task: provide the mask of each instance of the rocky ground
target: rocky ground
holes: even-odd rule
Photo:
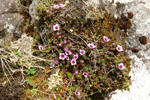
[[[10,37],[14,34],[11,33],[18,34],[18,30],[19,32],[18,28],[19,26],[23,20],[23,16],[19,14],[17,10],[17,6],[18,0],[0,0],[1,4],[0,9],[0,27],[1,25],[0,30],[0,37],[3,37],[4,33],[4,29],[6,26],[8,30],[9,29],[8,33],[9,32],[10,34],[8,35],[12,35]]]
[[[122,91],[115,91],[118,93],[112,96],[112,100],[149,100],[150,98],[150,85],[149,87],[150,81],[149,79],[150,75],[150,67],[149,69],[150,63],[150,24],[150,4],[149,0],[132,0],[129,2],[130,0],[124,1],[126,0],[117,0],[123,3],[125,3],[125,11],[131,11],[134,13],[134,17],[132,20],[133,24],[132,28],[129,33],[128,38],[128,45],[130,49],[132,48],[136,48],[140,51],[138,53],[134,53],[129,50],[131,53],[130,57],[134,60],[132,62],[131,69],[132,69],[130,73],[132,81],[132,85],[130,87],[130,92],[126,91],[120,92]],[[144,45],[140,43],[139,39],[140,38],[138,37],[145,36],[148,38],[148,43]]]

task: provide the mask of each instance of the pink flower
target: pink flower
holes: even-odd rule
[[[78,59],[78,55],[73,55],[73,58],[77,60]]]
[[[54,6],[55,9],[59,9],[61,7],[57,5],[54,5]]]
[[[57,32],[56,35],[59,35],[59,32]]]
[[[57,24],[53,26],[53,30],[55,31],[59,30],[59,25]]]
[[[94,49],[96,46],[95,47],[94,43],[89,43],[88,46],[90,49]]]
[[[75,71],[75,74],[78,74],[78,71]]]
[[[63,44],[58,44],[59,47],[63,46],[61,45]]]
[[[66,42],[68,41],[64,40],[64,44],[68,43]]]
[[[76,65],[76,59],[72,59],[71,61],[71,65]]]
[[[85,50],[80,50],[80,55],[81,55],[85,54]]]
[[[60,39],[61,37],[62,36],[57,37]]]
[[[83,72],[82,76],[83,74],[85,78],[86,76],[87,78],[88,74],[87,72]]]
[[[64,4],[60,4],[60,8],[64,8],[66,6]]]
[[[117,45],[116,50],[120,52],[124,50],[123,49],[120,45]]]
[[[71,51],[67,50],[65,50],[65,54],[67,55],[71,55],[72,54]]]
[[[43,48],[43,46],[40,45],[39,48],[41,51]]]
[[[68,51],[68,48],[63,49],[66,51]]]
[[[55,61],[55,64],[58,65],[60,63],[57,61]]]
[[[67,59],[65,60],[69,60],[69,56],[64,57]]]
[[[125,69],[125,67],[123,63],[120,63],[118,66],[119,69],[121,70]]]
[[[64,60],[66,56],[65,55],[64,53],[60,53],[59,55],[59,59]]]
[[[79,94],[81,93],[76,91],[75,94],[77,96],[81,95]]]
[[[107,36],[104,36],[103,39],[104,42],[108,42],[109,40]]]

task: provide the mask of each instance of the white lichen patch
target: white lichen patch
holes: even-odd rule
[[[56,86],[56,85],[60,85],[62,82],[63,81],[61,76],[59,74],[59,69],[57,69],[55,74],[49,75],[51,76],[47,79],[49,80],[48,85],[48,89],[50,89],[50,90]]]
[[[11,32],[15,29],[13,25],[9,23],[6,22],[5,26],[4,24],[4,27],[7,31],[9,33],[13,33]]]

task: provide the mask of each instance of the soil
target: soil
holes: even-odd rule
[[[18,83],[14,81],[14,83],[13,81],[11,85],[8,84],[3,86],[4,85],[0,85],[0,96],[1,100],[22,100],[20,99],[23,93],[24,87]]]
[[[22,84],[18,83],[18,79],[21,79],[21,73],[19,72],[20,73],[16,73],[13,75],[14,79],[15,80],[13,80],[9,78],[11,82],[11,84],[9,84],[9,83],[4,75],[1,64],[0,65],[0,100],[23,100],[24,88],[25,88]]]

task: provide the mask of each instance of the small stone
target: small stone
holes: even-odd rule
[[[143,58],[144,57],[143,52],[139,52],[136,54],[138,58]]]
[[[128,18],[130,18],[130,19],[134,17],[132,16],[134,16],[132,12],[129,12],[128,14]]]
[[[143,36],[139,37],[139,39],[140,43],[144,45],[147,44],[147,37],[146,36]]]
[[[134,47],[130,50],[134,53],[138,53],[139,52],[139,48],[135,47]]]

